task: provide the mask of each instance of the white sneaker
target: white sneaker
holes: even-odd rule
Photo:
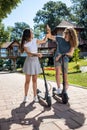
[[[38,103],[39,101],[37,96],[34,97],[34,102]]]
[[[61,92],[62,92],[60,88],[57,89],[57,94],[61,94]]]
[[[23,102],[28,102],[28,100],[27,96],[25,96]]]

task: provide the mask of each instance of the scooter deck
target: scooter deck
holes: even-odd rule
[[[59,97],[62,97],[62,93],[58,94],[55,90],[53,93],[53,94]]]
[[[60,94],[58,94],[56,90],[53,90],[53,98],[59,102],[60,103],[67,104],[69,99],[67,93],[63,93],[63,92]]]

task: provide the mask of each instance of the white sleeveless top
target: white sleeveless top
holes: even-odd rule
[[[42,72],[41,70],[40,61],[39,63],[39,59],[36,55],[35,57],[27,56],[24,63],[23,70],[24,73],[30,75],[34,75],[38,74]],[[28,42],[24,44],[24,47],[27,47],[30,52],[33,53],[37,53],[38,49],[38,44],[36,43],[37,39],[35,38],[33,38],[32,41]]]
[[[32,41],[28,42],[24,44],[24,47],[27,47],[29,51],[29,52],[33,53],[37,53],[38,51],[38,46],[36,42],[38,40],[35,38],[33,38]]]

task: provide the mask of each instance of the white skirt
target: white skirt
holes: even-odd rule
[[[26,74],[31,75],[36,75],[37,73],[37,75],[41,73],[42,71],[41,72],[41,67],[38,57],[26,57],[23,68],[23,72]]]

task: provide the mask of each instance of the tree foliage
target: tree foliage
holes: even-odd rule
[[[29,28],[31,27],[27,24],[23,22],[19,22],[15,23],[15,26],[14,27],[8,26],[6,29],[3,23],[2,25],[1,21],[0,24],[0,44],[4,43],[2,42],[8,42],[6,41],[10,42],[11,40],[11,42],[15,40],[20,41],[22,36],[23,31],[25,28]]]
[[[83,31],[81,36],[82,36],[83,39],[87,39],[87,0],[71,0],[73,3],[73,9],[75,16],[77,20],[77,22],[79,26],[83,26],[84,27],[84,31]]]
[[[79,53],[80,52],[79,48],[76,48],[73,55],[73,61],[77,63],[75,64],[77,64],[80,58]]]
[[[65,20],[63,19],[68,20],[66,19],[70,20],[71,16],[70,12],[70,8],[67,8],[66,4],[61,2],[62,1],[52,2],[54,1],[50,1],[45,4],[44,5],[42,9],[42,10],[37,11],[36,16],[34,19],[34,21],[36,24],[35,23],[35,28],[38,27],[40,27],[40,30],[43,26],[44,28],[44,25],[48,24],[53,30],[55,26],[56,27],[61,21],[61,20]]]
[[[2,44],[4,42],[9,41],[10,35],[9,31],[6,30],[4,24],[3,25],[0,21],[0,44]]]
[[[25,28],[30,28],[30,26],[24,22],[19,22],[15,23],[15,26],[13,27],[11,27],[12,32],[11,30],[11,32],[10,41],[14,41],[15,40],[20,41],[20,40],[22,36],[22,34]]]
[[[0,0],[0,22],[3,18],[7,17],[7,14],[10,14],[12,10],[13,9],[17,7],[18,3],[19,3],[23,0]]]

